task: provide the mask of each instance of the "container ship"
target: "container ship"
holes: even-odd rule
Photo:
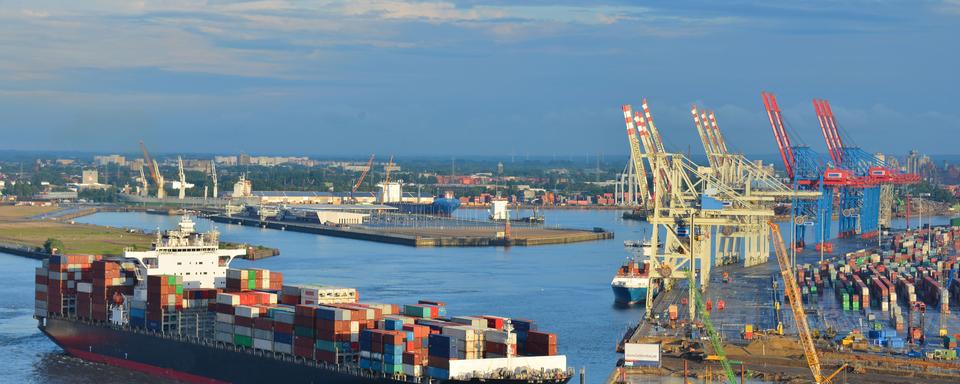
[[[190,382],[217,383],[225,382],[344,383],[567,383],[572,376],[564,355],[558,355],[556,335],[538,330],[534,321],[493,316],[448,316],[445,303],[425,300],[408,305],[361,303],[356,289],[318,285],[285,284],[281,273],[267,270],[230,268],[230,263],[246,250],[220,248],[218,232],[196,233],[192,221],[184,218],[178,228],[159,233],[150,251],[126,251],[123,257],[111,258],[89,255],[51,255],[36,271],[36,317],[39,329],[67,353],[81,359],[118,366]]]

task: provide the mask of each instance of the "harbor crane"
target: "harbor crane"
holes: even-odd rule
[[[840,372],[846,368],[848,364],[844,364],[829,376],[823,376],[818,353],[814,344],[808,324],[799,287],[792,271],[790,260],[778,224],[772,221],[768,221],[777,259],[784,284],[784,288],[788,297],[800,340],[806,360],[814,379],[817,384],[828,383]]]
[[[650,278],[664,282],[665,289],[672,289],[676,282],[692,278],[705,290],[709,282],[712,266],[741,260],[747,266],[763,263],[769,259],[769,239],[764,222],[774,215],[772,207],[776,193],[788,193],[788,188],[782,184],[770,190],[764,181],[774,181],[771,185],[780,183],[771,177],[757,179],[757,183],[745,182],[748,188],[742,188],[724,181],[691,161],[682,154],[667,152],[650,113],[649,107],[644,99],[643,113],[633,111],[630,105],[623,105],[622,110],[632,149],[637,149],[635,158],[649,166],[652,182],[649,192],[647,221],[653,226],[650,241],[654,244],[661,244],[650,257]],[[695,305],[689,305],[689,316],[691,320],[697,317]],[[689,303],[695,303],[695,288],[688,293]],[[652,290],[648,290],[647,302],[653,302]],[[727,247],[721,244],[730,244],[735,239],[739,246]],[[652,314],[648,306],[646,317],[651,318]]]
[[[149,192],[148,189],[148,182],[144,172],[144,167],[142,163],[141,162],[139,169],[140,179],[141,185],[141,189],[139,192],[141,196],[147,196]]]
[[[795,145],[790,137],[775,95],[768,92],[761,92],[762,99],[787,176],[796,191],[815,191],[820,193],[819,199],[810,201],[798,199],[792,203],[791,217],[795,227],[792,247],[803,248],[807,246],[806,227],[813,227],[815,248],[825,252],[832,252],[832,246],[829,242],[834,203],[832,198],[839,194],[847,203],[844,207],[850,208],[861,205],[863,180],[855,176],[852,172],[829,161],[825,161],[807,145],[801,144]],[[848,214],[854,214],[848,210]]]
[[[365,167],[357,181],[353,186],[351,190],[351,200],[355,200],[353,195],[357,190],[360,186],[368,173],[371,169],[376,154],[372,154],[369,159]]]
[[[186,184],[185,175],[182,158],[178,155],[178,165],[179,187],[179,194],[178,198],[181,200],[185,199],[186,189]]]
[[[216,160],[211,160],[211,169],[210,167],[211,173],[212,183],[213,191],[212,189],[213,194],[212,195],[215,200],[218,196],[218,180],[216,168]]]
[[[163,178],[160,174],[158,165],[155,159],[151,158],[147,149],[143,141],[140,141],[140,146],[142,150],[144,159],[144,163],[146,163],[149,168],[150,174],[154,181],[157,187],[157,198],[161,199],[166,197]]]
[[[390,177],[391,171],[393,167],[393,156],[392,154],[385,168],[385,182],[388,183],[390,182]]]
[[[833,163],[840,167],[850,170],[855,176],[864,180],[864,185],[856,191],[863,197],[855,202],[847,195],[841,194],[840,206],[839,237],[851,237],[859,233],[863,239],[878,235],[881,226],[889,226],[891,217],[894,197],[893,188],[897,185],[913,184],[919,182],[919,175],[903,173],[887,164],[876,156],[851,143],[850,136],[842,134],[829,102],[823,99],[813,99],[813,106],[829,153]]]

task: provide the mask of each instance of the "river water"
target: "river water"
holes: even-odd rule
[[[613,274],[628,254],[622,246],[623,240],[640,238],[650,227],[645,223],[621,220],[619,211],[546,211],[547,223],[570,227],[590,228],[599,226],[616,232],[616,240],[532,247],[419,248],[266,229],[220,224],[198,218],[198,230],[218,229],[224,241],[256,244],[280,248],[281,256],[253,262],[238,259],[233,265],[240,267],[254,266],[283,272],[285,283],[318,283],[359,288],[362,301],[412,303],[419,299],[447,301],[449,313],[457,315],[497,315],[534,319],[542,330],[558,333],[559,351],[567,356],[569,366],[586,369],[587,383],[603,382],[619,357],[614,348],[626,328],[642,316],[642,307],[622,308],[614,305],[609,283]],[[70,358],[38,331],[33,318],[33,276],[37,261],[0,253],[0,369],[0,382],[71,383],[165,382],[136,373]],[[75,220],[80,222],[153,231],[173,227],[180,218],[140,213],[100,213]],[[946,223],[946,218],[934,218],[933,224]]]

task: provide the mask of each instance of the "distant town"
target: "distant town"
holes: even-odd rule
[[[600,155],[562,159],[489,159],[395,158],[388,155],[372,156],[366,160],[348,159],[316,159],[305,156],[213,155],[205,158],[162,155],[151,159],[147,151],[144,156],[117,154],[96,154],[62,157],[45,154],[8,156],[0,160],[0,196],[7,200],[119,202],[131,197],[159,197],[172,204],[179,200],[253,198],[264,204],[342,204],[346,202],[375,203],[378,184],[390,179],[403,185],[403,195],[408,199],[427,198],[452,192],[464,207],[485,207],[498,198],[517,204],[546,207],[626,207],[636,203],[636,196],[628,188],[626,160],[620,158],[604,159]],[[960,161],[934,161],[930,156],[911,151],[903,156],[876,154],[884,162],[903,171],[920,175],[923,182],[911,188],[931,200],[942,203],[945,208],[954,208],[960,197]],[[772,173],[774,168],[768,163],[765,167]]]

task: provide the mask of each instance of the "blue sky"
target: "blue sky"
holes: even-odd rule
[[[0,27],[0,149],[135,152],[140,138],[157,152],[227,152],[353,155],[375,152],[403,155],[538,155],[627,154],[620,104],[648,100],[668,147],[678,150],[701,148],[688,112],[691,102],[713,109],[732,148],[749,153],[772,153],[776,151],[760,98],[761,89],[775,92],[796,135],[793,141],[824,148],[811,103],[813,97],[829,99],[844,131],[866,150],[902,153],[915,147],[932,154],[956,154],[960,114],[953,105],[959,93],[960,1],[727,1],[586,2],[248,1],[2,1]]]

